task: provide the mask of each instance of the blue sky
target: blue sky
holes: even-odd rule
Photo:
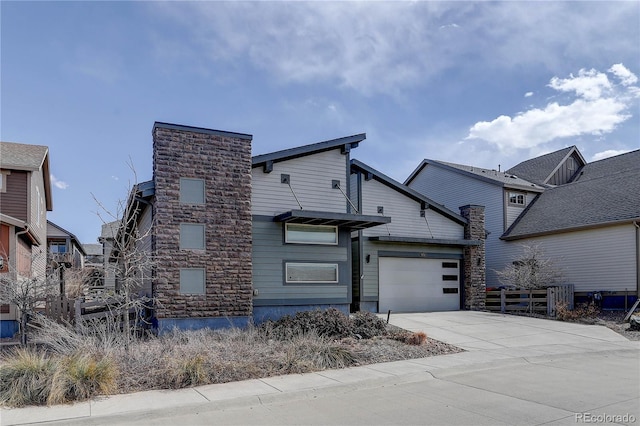
[[[352,156],[402,182],[424,157],[502,170],[530,157],[576,144],[588,161],[640,148],[640,2],[241,2],[0,2],[1,27],[1,140],[50,146],[54,209],[48,218],[78,236],[83,243],[96,242],[104,215],[95,200],[114,213],[133,182],[151,179],[152,126],[155,120],[252,134],[254,155],[364,132],[368,136]]]

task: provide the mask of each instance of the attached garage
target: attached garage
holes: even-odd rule
[[[390,310],[394,312],[426,312],[460,310],[460,269],[459,260],[451,259],[434,259],[391,257],[378,257],[379,277],[379,312],[386,312]]]

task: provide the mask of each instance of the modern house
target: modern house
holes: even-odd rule
[[[459,215],[358,162],[351,162],[350,154],[366,137],[360,134],[251,157],[251,135],[158,122],[153,127],[153,180],[135,185],[131,192],[127,211],[112,243],[111,261],[121,259],[126,246],[150,253],[155,273],[147,283],[158,301],[156,313],[160,329],[236,325],[258,322],[303,310],[334,307],[346,313],[353,309],[382,310],[391,299],[378,297],[378,269],[370,270],[373,261],[383,260],[382,274],[390,274],[396,266],[392,259],[426,259],[418,264],[436,275],[435,297],[442,300],[421,305],[420,309],[458,309],[462,306],[480,308],[470,288],[480,288],[484,302],[484,267],[482,209],[472,205]],[[382,292],[396,284],[383,277]],[[363,173],[376,177],[371,182],[357,177]],[[398,309],[412,309],[416,306],[399,305],[390,305]],[[466,258],[473,259],[474,268],[465,267]],[[413,235],[409,229],[417,223],[420,231]],[[469,236],[470,223],[475,224],[475,236]],[[359,279],[360,268],[366,270],[366,279]],[[368,261],[358,258],[365,250]],[[386,191],[389,200],[380,202]],[[432,223],[432,234],[425,234]],[[394,230],[390,240],[387,229]]]
[[[49,149],[45,146],[31,145],[16,143],[0,142],[0,274],[11,274],[11,279],[44,278],[46,273],[46,239],[47,227],[46,212],[52,210],[52,202],[49,165]],[[18,328],[16,306],[6,305],[0,306],[0,337],[10,337],[14,335]]]
[[[486,240],[487,286],[499,286],[495,271],[503,268],[522,252],[521,244],[537,243],[563,273],[564,282],[575,284],[576,298],[582,298],[593,292],[602,292],[605,301],[604,306],[622,306],[622,296],[629,295],[631,301],[638,296],[640,247],[640,150],[590,163],[586,162],[576,147],[567,148],[525,161],[504,172],[425,159],[404,183],[419,192],[452,206],[470,202],[484,205],[488,235]]]

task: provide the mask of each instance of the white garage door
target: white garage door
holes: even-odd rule
[[[455,260],[411,258],[379,257],[379,312],[386,312],[390,310],[397,312],[428,312],[456,310],[460,309],[460,292],[459,261]]]

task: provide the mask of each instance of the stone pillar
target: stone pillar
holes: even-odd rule
[[[251,195],[251,135],[156,122],[153,129],[153,177],[155,189],[153,236],[156,267],[155,294],[159,303],[156,312],[161,330],[176,326],[184,328],[218,327],[247,324],[252,314],[252,244]],[[203,268],[205,272],[205,294],[185,294],[180,291],[180,268]],[[184,224],[205,224],[205,250],[180,249],[180,225]],[[180,203],[180,178],[204,180],[205,195],[203,203]]]
[[[463,262],[464,270],[464,289],[465,293],[464,308],[468,310],[485,310],[486,288],[485,243],[485,219],[484,206],[472,205],[466,205],[459,208],[462,216],[469,221],[465,227],[464,234],[464,239],[478,241],[478,245],[465,246],[463,252],[464,258]]]

